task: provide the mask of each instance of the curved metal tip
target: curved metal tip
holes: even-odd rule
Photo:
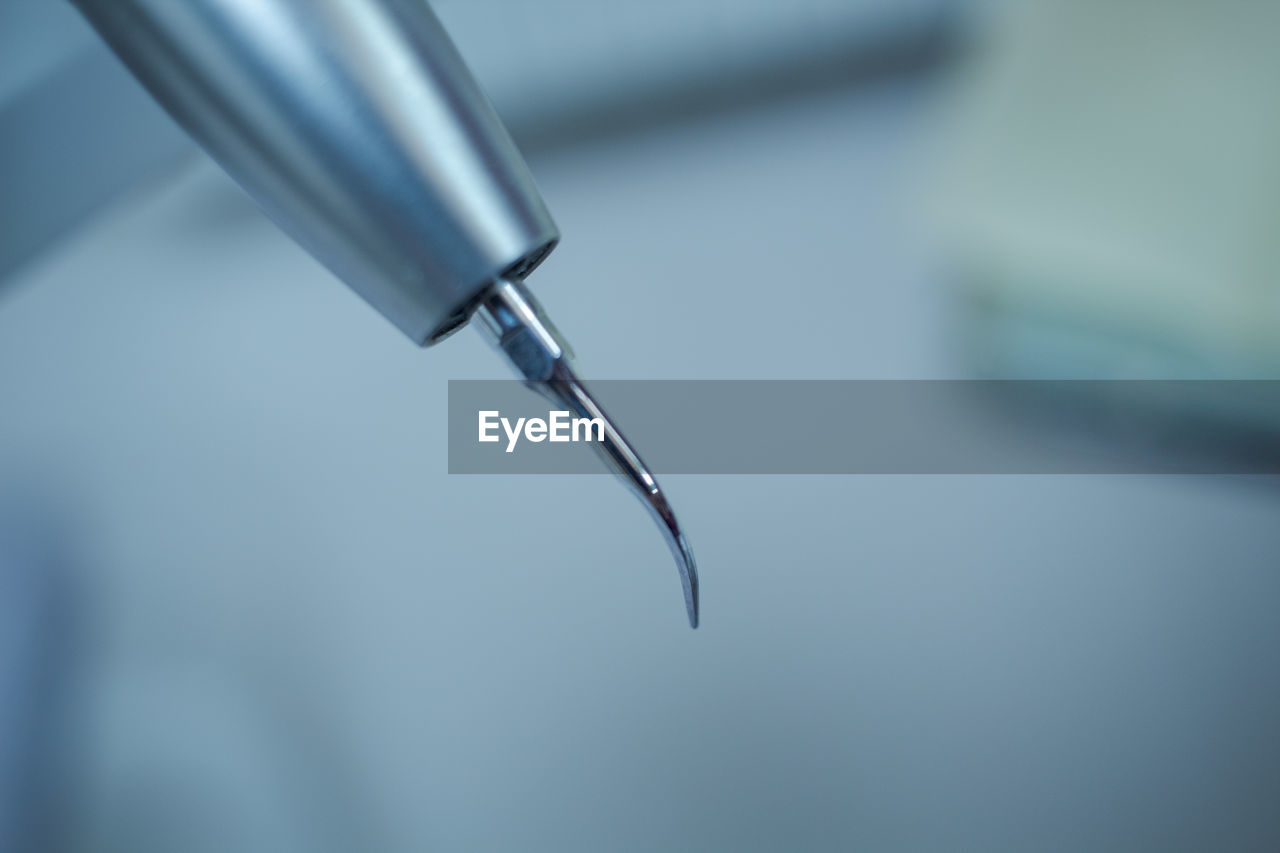
[[[687,538],[682,531],[667,500],[649,474],[648,480],[654,484],[652,490],[640,496],[657,522],[676,562],[679,571],[690,627],[696,629],[699,624],[699,593],[696,560]]]
[[[678,537],[678,543],[683,561],[680,566],[680,570],[688,617],[691,629],[697,629],[700,621],[698,578],[695,559],[691,548],[686,538],[681,533]]]
[[[614,472],[642,502],[659,527],[676,562],[680,577],[690,626],[696,630],[700,620],[699,589],[696,561],[688,539],[682,531],[673,510],[654,477],[642,460],[576,375],[566,371],[556,379],[546,384],[546,391],[584,416],[600,419],[604,425],[604,440],[595,445],[599,453]]]
[[[485,295],[475,312],[481,328],[505,354],[531,387],[558,403],[567,406],[580,416],[599,420],[603,426],[603,436],[593,446],[612,470],[644,504],[657,523],[676,561],[681,580],[690,627],[697,629],[700,620],[698,577],[693,552],[655,478],[609,417],[591,395],[574,370],[568,346],[547,319],[536,301],[518,280],[499,280]]]

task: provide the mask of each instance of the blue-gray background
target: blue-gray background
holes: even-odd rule
[[[608,477],[459,477],[446,474],[446,380],[505,376],[497,358],[471,333],[420,352],[280,235],[211,164],[191,156],[66,231],[0,281],[0,473],[17,528],[1,558],[4,603],[30,600],[48,620],[0,620],[23,631],[0,662],[0,780],[0,826],[53,850],[157,850],[1267,850],[1280,841],[1280,530],[1272,480],[1147,477],[670,477],[664,481],[701,561],[704,627],[688,631],[670,558],[645,513]],[[643,120],[590,122],[594,94],[558,107],[572,132],[527,123],[533,170],[566,237],[532,282],[592,376],[608,378],[951,378],[970,374],[952,279],[925,223],[957,59],[918,57],[908,45],[906,67],[862,76],[837,62],[825,76],[800,63],[777,94],[707,87],[708,103]],[[710,3],[690,57],[731,36],[747,13]],[[606,22],[621,46],[642,3],[607,14],[560,2],[562,20]],[[554,20],[521,7],[530,56],[557,57]],[[827,4],[809,16],[814,41],[834,32],[834,14],[887,4]],[[462,50],[498,56],[479,25],[455,11]],[[5,194],[8,217],[40,201]],[[803,32],[781,54],[807,55]]]

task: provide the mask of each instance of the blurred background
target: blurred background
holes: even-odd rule
[[[507,375],[477,335],[464,334],[422,353],[279,233],[149,100],[66,3],[7,0],[0,6],[0,850],[144,851],[557,850],[1275,850],[1280,843],[1280,493],[1269,477],[673,477],[666,485],[701,559],[704,627],[689,633],[669,555],[634,502],[606,477],[465,477],[446,474],[446,380]],[[1280,5],[1239,0],[1028,0],[984,3],[959,0],[440,0],[435,7],[516,136],[566,237],[531,282],[594,376],[602,378],[1279,378]],[[1241,423],[1273,444],[1277,425],[1249,398],[1206,411],[1124,399],[1073,402],[1068,414],[1106,408],[1130,441],[1155,441],[1194,418],[1199,443],[1229,450]]]

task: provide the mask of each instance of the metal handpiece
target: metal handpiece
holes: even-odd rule
[[[159,102],[257,202],[273,220],[418,344],[432,343],[465,322],[478,296],[496,276],[506,273],[528,274],[560,236],[516,147],[427,4],[399,0],[73,0],[87,18]]]
[[[608,425],[602,451],[610,467],[639,495],[661,527],[680,568],[690,623],[698,625],[697,578],[692,553],[651,473],[578,380],[565,346],[520,281],[551,251],[560,236],[516,147],[431,10],[422,0],[73,0],[110,46],[175,119],[241,184],[275,222],[419,345],[431,344],[467,322],[473,314],[529,384],[584,416],[601,418]]]

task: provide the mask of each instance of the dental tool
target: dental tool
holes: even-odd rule
[[[157,100],[254,199],[278,225],[418,345],[431,346],[473,319],[529,386],[580,415],[605,421],[605,441],[594,444],[608,466],[644,504],[657,523],[678,565],[690,626],[699,622],[698,578],[692,550],[652,473],[581,382],[570,349],[523,282],[558,242],[559,235],[521,155],[431,9],[417,0],[73,0],[97,31]]]

